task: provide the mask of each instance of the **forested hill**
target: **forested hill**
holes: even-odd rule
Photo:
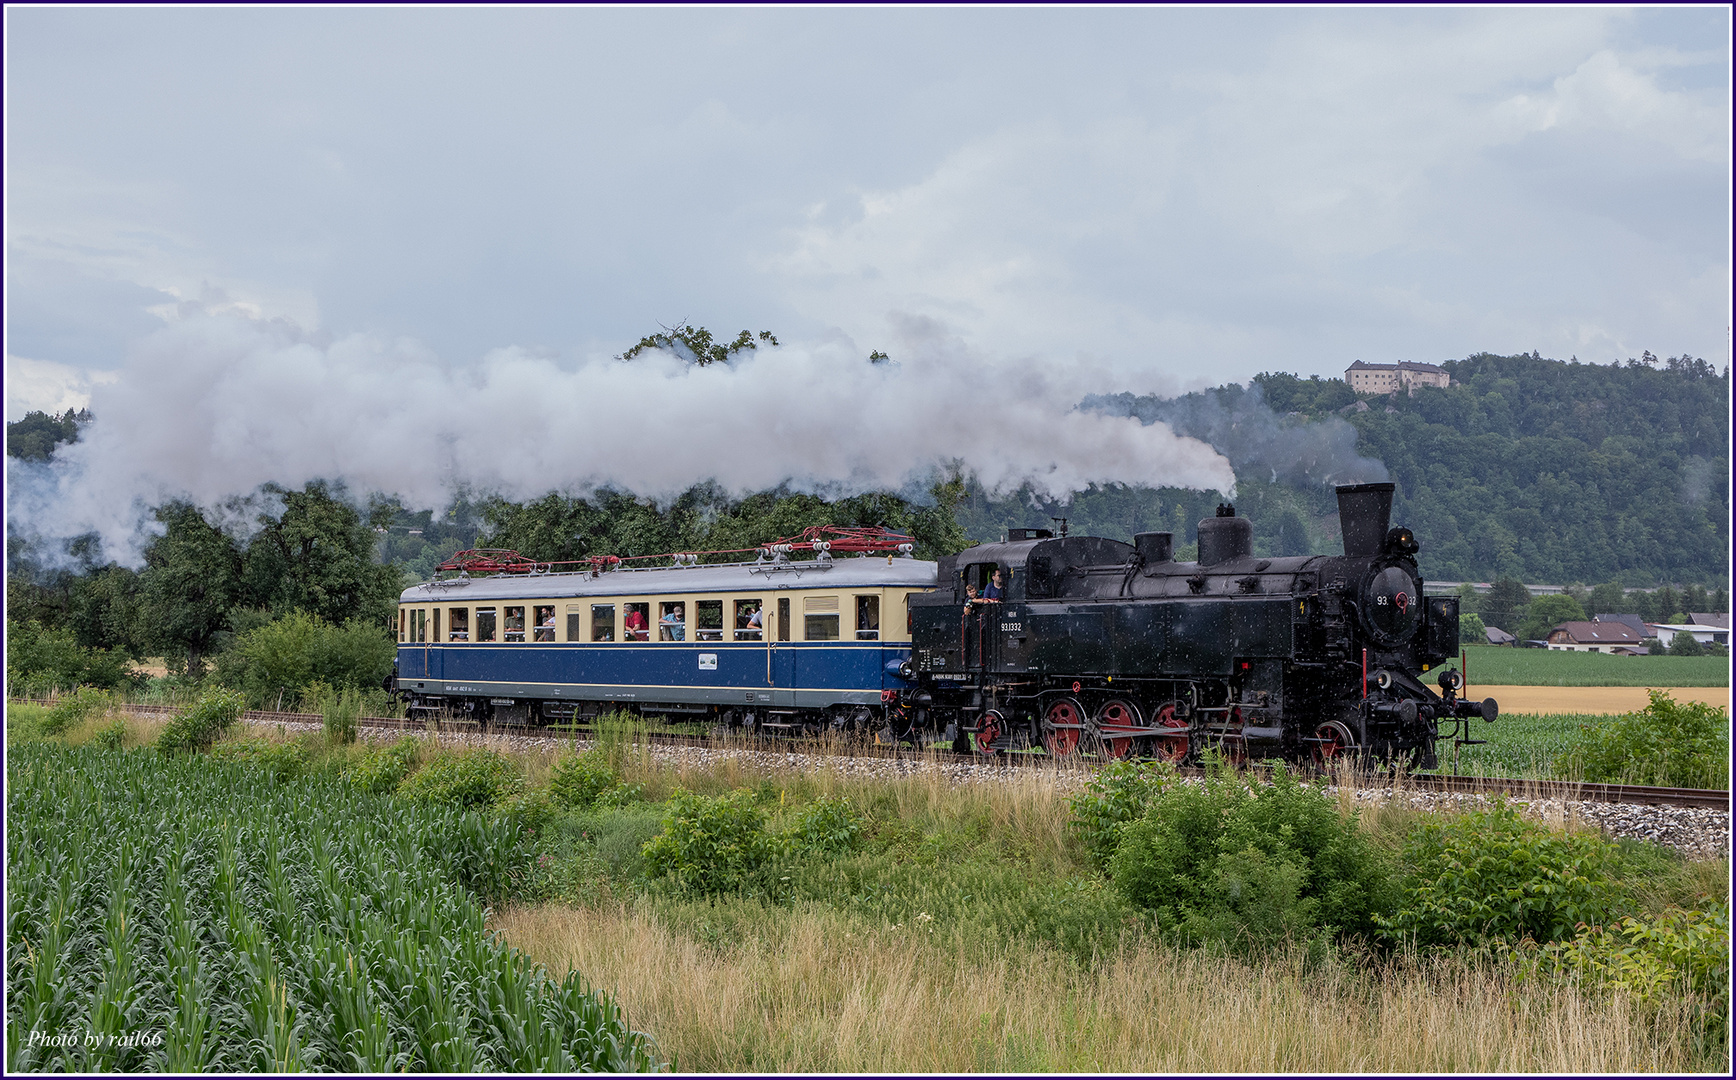
[[[1263,554],[1299,554],[1298,543],[1330,551],[1337,543],[1331,484],[1372,478],[1356,456],[1380,462],[1397,486],[1394,519],[1413,527],[1423,545],[1423,571],[1432,579],[1487,581],[1506,575],[1537,583],[1720,584],[1729,582],[1730,375],[1693,358],[1645,359],[1608,367],[1538,357],[1479,355],[1443,364],[1455,383],[1450,388],[1420,387],[1413,396],[1357,396],[1340,380],[1273,374],[1171,400],[1122,394],[1087,398],[1083,407],[1167,422],[1220,448],[1237,468],[1237,508],[1255,519],[1257,545]],[[1125,529],[1190,527],[1219,495],[1159,488],[1085,492],[1071,511],[1081,532],[1096,526],[1099,506],[1113,506],[1108,526]],[[978,498],[959,515],[968,532],[976,536],[1059,508]]]

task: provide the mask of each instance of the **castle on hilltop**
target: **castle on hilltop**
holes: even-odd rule
[[[1391,394],[1403,389],[1412,394],[1417,385],[1445,387],[1450,386],[1450,377],[1444,369],[1436,365],[1413,362],[1401,362],[1393,364],[1372,364],[1356,360],[1345,371],[1345,381],[1356,393]]]

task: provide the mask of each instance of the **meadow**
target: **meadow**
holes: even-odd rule
[[[1626,656],[1490,646],[1469,646],[1464,649],[1472,689],[1480,685],[1554,686],[1697,687],[1730,687],[1730,661],[1728,657]],[[1458,668],[1456,658],[1448,667]]]
[[[893,780],[757,768],[735,758],[684,767],[655,756],[629,717],[602,724],[590,746],[552,744],[532,752],[442,749],[427,739],[365,740],[238,726],[215,734],[208,752],[162,752],[186,726],[91,708],[56,725],[42,708],[8,708],[8,1067],[18,1069],[418,1070],[672,1067],[694,1071],[1429,1071],[1522,1072],[1725,1071],[1728,1063],[1728,860],[1690,862],[1661,847],[1545,828],[1508,811],[1479,819],[1428,817],[1392,804],[1356,810],[1350,789],[1252,785],[1227,773],[1202,789],[1149,765],[1035,770],[1003,783],[957,784],[935,772]],[[117,1035],[91,1049],[31,1048],[30,1030]],[[1507,868],[1486,882],[1417,871],[1447,857]],[[1518,896],[1526,914],[1468,916],[1496,894]],[[1205,860],[1184,875],[1155,870],[1159,851]],[[1210,823],[1199,834],[1163,830],[1191,819]]]

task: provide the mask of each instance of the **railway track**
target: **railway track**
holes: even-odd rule
[[[1564,781],[1415,774],[1403,777],[1402,784],[1412,790],[1472,794],[1504,793],[1529,798],[1695,808],[1729,811],[1731,803],[1730,791],[1726,791]],[[805,755],[887,758],[931,757],[940,760],[955,760],[950,750],[917,750],[870,745],[844,748],[808,740],[759,739],[727,739],[727,745],[759,750],[786,750],[798,744]],[[1010,753],[976,760],[980,763],[997,763],[1009,768],[1056,768],[1060,764],[1042,754]],[[373,730],[428,731],[429,721],[405,718],[362,717],[357,724]],[[322,723],[319,714],[250,710],[242,718],[257,723]],[[719,741],[700,735],[652,732],[645,737],[653,744],[718,748]],[[560,740],[585,732],[507,728],[506,732],[521,738]],[[481,732],[475,721],[437,721],[437,730],[448,732]],[[128,705],[128,710],[140,715],[161,715],[174,712],[177,707],[162,705]],[[1075,767],[1088,768],[1097,764],[1092,758],[1075,758]],[[1203,775],[1203,770],[1186,769],[1183,775]]]

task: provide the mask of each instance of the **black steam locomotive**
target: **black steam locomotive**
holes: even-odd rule
[[[1199,526],[1197,563],[1174,562],[1171,533],[1140,533],[1131,544],[1095,537],[1053,535],[1046,529],[1013,530],[1006,542],[976,546],[939,562],[937,590],[910,596],[912,649],[894,735],[944,730],[959,750],[991,753],[1039,742],[1056,757],[1089,750],[1113,759],[1135,753],[1173,761],[1195,760],[1210,747],[1232,760],[1273,757],[1321,763],[1346,754],[1421,768],[1434,768],[1436,740],[1465,733],[1470,718],[1496,719],[1496,702],[1462,700],[1458,671],[1440,671],[1435,692],[1419,677],[1458,653],[1458,597],[1424,596],[1415,558],[1419,546],[1409,528],[1389,527],[1393,484],[1338,487],[1344,556],[1254,557],[1251,523],[1225,504]]]

